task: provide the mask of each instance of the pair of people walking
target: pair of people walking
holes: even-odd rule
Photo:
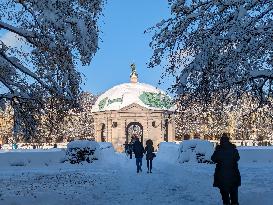
[[[147,140],[146,143],[146,147],[144,148],[142,144],[139,140],[139,138],[136,138],[134,143],[133,146],[133,150],[135,154],[137,170],[137,173],[142,172],[142,159],[145,153],[146,153],[147,167],[147,173],[152,173],[152,161],[155,156],[154,151],[153,143],[152,140]]]

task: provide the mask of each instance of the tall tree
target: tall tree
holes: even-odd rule
[[[212,104],[211,107],[207,107],[204,110],[203,106],[197,103],[193,103],[186,108],[178,107],[178,111],[175,120],[177,126],[176,133],[177,138],[180,139],[186,138],[190,135],[192,138],[195,133],[206,139],[218,139],[223,132],[229,132],[232,139],[241,140],[252,140],[257,141],[268,140],[272,140],[273,109],[270,109],[268,104],[253,111],[253,107],[258,107],[259,102],[252,99],[251,96],[244,95],[238,100],[238,104],[226,105],[221,109],[215,109],[215,105]]]
[[[0,98],[0,106],[4,107],[6,101],[10,101],[14,109],[15,121],[15,131],[23,128],[28,134],[34,131],[37,123],[37,119],[46,104],[45,100],[56,98],[58,103],[63,102],[63,110],[68,110],[75,105],[75,100],[79,94],[81,78],[79,71],[75,68],[79,61],[84,65],[89,64],[91,60],[98,48],[98,29],[97,22],[103,6],[104,0],[3,0],[0,4],[0,33],[7,32],[16,36],[23,45],[18,47],[11,47],[0,39],[0,87],[1,91]]]
[[[168,0],[171,8],[171,17],[158,23],[154,28],[155,33],[152,40],[151,45],[154,51],[150,64],[151,67],[161,64],[163,58],[167,58],[166,70],[167,74],[176,76],[177,80],[173,88],[184,107],[193,102],[198,102],[205,106],[215,102],[216,99],[219,103],[228,102],[231,100],[235,103],[234,95],[239,98],[245,93],[249,94],[259,100],[258,106],[272,102],[273,86],[273,7],[272,0]]]
[[[37,131],[37,135],[33,138],[31,138],[27,141],[38,142],[61,142],[66,141],[72,139],[94,139],[94,124],[93,117],[91,111],[92,107],[96,101],[97,97],[87,92],[82,92],[79,96],[77,100],[79,104],[76,108],[70,109],[67,113],[63,113],[62,109],[53,106],[63,105],[62,103],[58,104],[59,103],[53,102],[57,99],[52,99],[48,101],[47,110],[46,114],[40,119]]]

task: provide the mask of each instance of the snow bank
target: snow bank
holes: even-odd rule
[[[157,153],[156,152],[156,156],[155,160],[167,162],[171,163],[175,163],[177,161],[179,154],[178,149],[179,151],[179,144],[174,143],[170,142],[161,142],[159,145],[159,149]]]
[[[188,162],[211,163],[211,155],[213,154],[214,150],[213,143],[204,140],[200,140],[196,139],[198,140],[187,140],[183,141],[180,145],[179,152],[179,160],[177,160],[181,163]],[[237,148],[239,152],[240,158],[239,164],[240,163],[269,163],[273,162],[273,146],[242,146],[244,147],[239,147]]]
[[[161,142],[159,146],[159,150],[155,159],[166,162],[175,163],[178,161],[180,163],[190,162],[201,163],[212,163],[210,158],[214,151],[213,143],[205,140],[194,139],[192,140],[185,140],[179,144],[172,143],[168,142]],[[239,163],[273,163],[273,146],[245,146],[237,148],[240,155],[240,159]]]
[[[213,143],[210,142],[205,140],[194,139],[192,140],[185,140],[180,144],[179,149],[179,157],[178,161],[181,163],[189,162],[204,163],[212,163],[211,159],[210,159],[214,149]]]
[[[125,155],[120,153],[115,152],[115,148],[114,150],[112,143],[106,142],[99,142],[99,151],[100,149],[99,157],[99,161],[103,163],[114,164],[119,163],[123,163],[125,159]]]
[[[123,163],[126,157],[123,155],[115,152],[112,144],[107,142],[102,142],[98,143],[94,141],[82,140],[76,140],[69,143],[67,149],[54,148],[50,149],[20,149],[10,150],[0,149],[0,166],[48,166],[53,164],[57,164],[66,161],[64,160],[69,160],[76,156],[79,150],[80,150],[84,156],[80,156],[86,161],[87,157],[89,157],[90,162],[98,158],[100,162],[106,164],[110,164]]]
[[[238,147],[238,150],[240,155],[240,159],[239,163],[264,163],[273,162],[273,146],[269,146],[261,147],[263,146],[260,146],[256,147]]]
[[[113,158],[115,158],[115,154],[116,154],[114,149],[112,143],[106,142],[99,142],[99,146],[100,154],[99,158],[104,161],[113,161]]]
[[[97,160],[99,155],[99,145],[97,142],[88,140],[76,140],[68,143],[67,148],[66,154],[67,158],[68,161],[73,164],[85,161],[89,163],[92,162],[94,161],[92,160]]]
[[[99,148],[99,144],[97,142],[88,140],[75,140],[70,142],[69,142],[67,146],[67,149],[80,148],[85,148],[87,147],[93,150],[95,150]]]
[[[67,144],[69,144],[65,142],[63,143],[36,143],[38,144],[34,143],[17,143],[18,148],[16,149],[32,149],[30,150],[34,149],[34,145],[36,148],[37,149],[49,149],[54,148],[54,144],[58,145],[57,146],[57,148],[67,148]],[[11,143],[9,144],[4,144],[2,145],[2,149],[12,149],[12,145]]]
[[[49,166],[51,165],[60,163],[64,161],[65,157],[65,150],[63,149],[52,149],[42,150],[38,149],[32,150],[23,150],[17,149],[19,150],[1,150],[0,153],[0,165],[3,166]]]
[[[102,150],[113,150],[111,151],[115,152],[113,147],[112,143],[108,142],[98,142],[99,146],[99,149]]]

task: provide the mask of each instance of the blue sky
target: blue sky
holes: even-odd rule
[[[108,0],[103,10],[103,16],[100,17],[99,24],[101,32],[100,35],[99,49],[89,66],[79,67],[79,71],[84,74],[82,88],[84,91],[88,91],[94,94],[100,94],[118,84],[129,82],[130,66],[134,62],[136,65],[139,78],[139,82],[147,83],[165,90],[170,87],[172,79],[165,79],[165,83],[158,85],[163,68],[160,66],[156,68],[147,68],[147,64],[152,54],[152,49],[148,46],[152,38],[152,34],[144,34],[145,30],[159,22],[164,18],[170,17],[170,11],[167,0]],[[6,32],[0,31],[0,38],[11,46],[18,44],[17,37]]]
[[[140,82],[148,83],[165,90],[170,86],[171,80],[159,86],[157,85],[163,70],[161,66],[155,69],[147,69],[147,63],[152,54],[152,50],[149,46],[152,34],[144,34],[144,30],[154,25],[170,15],[169,8],[166,0],[109,0],[105,6],[103,15],[100,20],[100,28],[102,32],[100,35],[101,41],[99,44],[100,49],[94,57],[90,65],[80,69],[80,71],[84,73],[85,77],[83,80],[83,90],[98,94],[103,92],[115,85],[126,82],[129,82],[130,68],[130,64],[134,62],[136,64]]]

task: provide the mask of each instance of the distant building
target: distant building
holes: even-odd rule
[[[0,109],[0,144],[3,144],[8,143],[9,140],[12,139],[13,120],[13,116],[10,112],[10,109],[9,107],[4,111]]]
[[[138,137],[144,145],[146,140],[153,139],[155,147],[162,141],[175,141],[175,126],[173,118],[173,113],[174,109],[172,105],[170,97],[168,96],[162,91],[148,84],[138,82],[138,75],[134,64],[131,65],[132,71],[130,77],[130,83],[126,83],[115,86],[104,93],[98,98],[92,109],[94,119],[95,139],[100,142],[111,142],[117,151],[121,151],[124,150],[124,144],[129,143],[134,137]]]

